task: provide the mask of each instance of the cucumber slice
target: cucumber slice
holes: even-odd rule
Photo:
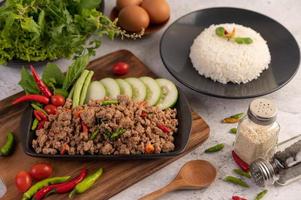
[[[131,85],[133,92],[132,99],[136,101],[143,101],[145,99],[146,95],[146,88],[143,82],[137,78],[126,78],[125,81],[126,81]]]
[[[94,81],[90,83],[87,94],[86,98],[86,102],[88,102],[90,100],[99,100],[104,99],[104,98],[106,95],[106,91],[103,85],[98,81]]]
[[[162,79],[162,78],[160,79],[156,79],[156,80],[159,85],[161,89],[161,96],[159,101],[156,105],[162,110],[173,106],[176,102],[178,97],[178,91],[175,85],[170,81],[166,79]]]
[[[108,96],[113,99],[117,99],[117,96],[120,95],[120,89],[117,83],[114,79],[110,78],[103,78],[105,79],[101,79],[100,81],[103,85],[105,87],[107,96]]]
[[[156,105],[159,100],[161,95],[161,89],[157,82],[152,78],[150,77],[145,76],[140,78],[140,80],[145,84],[147,89],[146,100],[150,106]]]
[[[122,79],[116,79],[116,81],[118,84],[120,88],[120,94],[122,95],[126,95],[130,98],[132,98],[132,88],[130,84],[124,80]]]

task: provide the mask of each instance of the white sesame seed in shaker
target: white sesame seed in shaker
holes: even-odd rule
[[[277,108],[275,104],[271,101],[267,99],[260,98],[252,101],[249,107],[247,116],[241,119],[238,125],[236,140],[234,146],[234,150],[237,155],[244,161],[249,164],[250,164],[255,160],[259,158],[268,158],[273,156],[273,150],[276,146],[278,141],[278,135],[280,128],[279,124],[276,122]]]

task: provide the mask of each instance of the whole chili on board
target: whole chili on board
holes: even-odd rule
[[[38,119],[34,119],[33,123],[32,124],[31,130],[33,130],[33,131],[37,129],[39,123]]]
[[[16,99],[11,103],[14,105],[20,103],[29,101],[33,101],[38,102],[42,104],[48,104],[49,102],[49,98],[45,96],[41,95],[33,94],[28,94],[30,95],[25,95],[20,97]]]
[[[163,131],[165,133],[169,133],[170,131],[170,129],[166,126],[162,124],[157,124],[157,127]]]
[[[246,182],[239,178],[232,176],[226,176],[223,180],[226,182],[232,183],[236,185],[239,185],[243,187],[248,188],[250,187]]]
[[[239,122],[239,121],[244,115],[244,113],[239,113],[234,115],[233,115],[229,117],[223,119],[223,122],[226,123],[235,123]]]
[[[32,103],[31,105],[35,111],[36,110],[43,112],[46,116],[47,115],[46,111],[40,107],[40,106],[34,103]]]
[[[36,129],[37,130],[39,130],[43,128],[46,121],[40,121]]]
[[[23,195],[22,200],[27,200],[32,198],[32,196],[42,188],[49,185],[53,184],[60,183],[67,181],[70,177],[71,176],[65,176],[63,177],[54,177],[45,179],[36,183],[26,191]]]
[[[53,193],[57,193],[61,194],[69,192],[80,182],[86,177],[87,173],[87,169],[85,168],[83,168],[78,176],[74,178],[69,181],[57,184],[55,184],[44,187],[37,192],[33,197],[33,200],[40,200],[47,196],[48,196]]]
[[[70,194],[69,193],[69,198],[72,198],[75,194],[79,194],[83,193],[93,186],[94,184],[102,174],[103,173],[103,169],[101,168],[94,173],[85,178],[84,180],[77,184]]]
[[[7,139],[5,143],[0,149],[0,156],[9,156],[7,155],[11,154],[12,151],[14,146],[14,134],[11,132],[9,132],[7,136]]]
[[[209,148],[205,150],[205,153],[214,153],[219,151],[223,149],[224,148],[224,144],[223,143],[219,143],[221,144],[218,144]]]
[[[239,157],[233,150],[232,153],[232,157],[233,159],[240,168],[246,172],[250,171],[249,170],[249,165],[239,158]]]
[[[52,95],[51,91],[50,91],[46,85],[40,78],[38,74],[34,68],[33,65],[30,65],[31,72],[36,83],[38,87],[42,94],[46,96],[47,97],[51,97]]]
[[[47,120],[47,116],[42,112],[39,110],[34,110],[34,115],[38,121],[46,121]]]

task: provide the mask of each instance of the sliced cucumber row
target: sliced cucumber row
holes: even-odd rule
[[[113,99],[116,99],[118,95],[126,95],[136,101],[147,101],[150,106],[157,106],[161,109],[165,109],[172,106],[176,103],[178,96],[178,92],[176,86],[170,81],[166,79],[161,78],[156,80],[150,77],[144,76],[145,77],[135,78],[132,77],[124,79],[119,79],[105,78],[98,81],[93,81],[90,85],[88,89],[86,101],[93,100],[102,99],[107,96]]]

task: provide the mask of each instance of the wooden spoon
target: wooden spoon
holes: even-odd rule
[[[203,160],[193,160],[188,162],[183,166],[174,180],[164,187],[145,196],[139,199],[142,200],[154,200],[167,193],[175,190],[184,189],[200,189],[208,186],[215,180],[217,173],[215,168],[212,164],[207,161]]]

